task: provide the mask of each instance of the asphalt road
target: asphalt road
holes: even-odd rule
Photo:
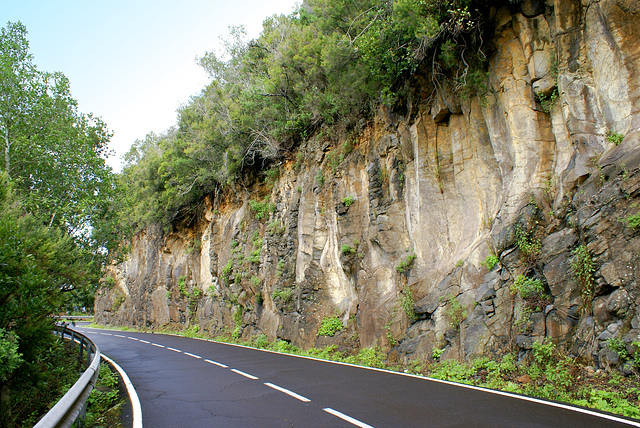
[[[103,353],[115,360],[127,373],[138,393],[142,407],[144,427],[484,427],[609,427],[640,426],[637,421],[614,420],[583,412],[519,398],[400,374],[273,353],[231,345],[168,335],[103,330],[75,327],[94,341]]]

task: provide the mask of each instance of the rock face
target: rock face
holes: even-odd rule
[[[498,354],[514,347],[526,352],[534,342],[549,338],[576,356],[603,364],[615,364],[604,343],[614,337],[629,345],[640,337],[640,233],[626,219],[640,213],[640,86],[640,7],[635,0],[551,0],[523,2],[519,14],[505,9],[495,10],[488,91],[466,98],[445,89],[421,88],[421,92],[437,94],[427,100],[417,93],[403,117],[384,111],[355,139],[332,140],[318,135],[303,143],[293,158],[278,166],[278,180],[248,180],[225,195],[207,198],[198,217],[165,231],[151,226],[133,238],[128,260],[112,267],[96,297],[96,321],[137,326],[194,325],[214,333],[227,332],[246,339],[263,334],[270,340],[280,338],[306,348],[337,344],[343,349],[380,346],[393,358],[405,360],[430,358],[434,348],[443,349],[442,358],[463,358]],[[316,335],[323,320],[338,315],[345,327],[333,337]],[[484,261],[492,254],[498,257],[496,266]],[[625,137],[617,146],[612,132]]]

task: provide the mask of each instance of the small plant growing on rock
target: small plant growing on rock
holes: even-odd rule
[[[321,322],[320,328],[318,329],[317,336],[326,336],[331,337],[344,328],[341,320],[336,316],[329,317],[325,316]]]
[[[593,274],[595,270],[591,257],[586,245],[581,245],[574,250],[573,253],[574,257],[570,264],[575,278],[579,282],[581,295],[586,304],[592,302],[594,291],[594,281]]]
[[[523,299],[532,299],[541,297],[544,293],[544,286],[541,280],[538,279],[528,278],[524,275],[519,275],[514,282],[510,287],[511,294],[518,295]]]
[[[341,253],[346,256],[352,254],[356,253],[356,249],[346,244],[342,244],[341,247]]]
[[[272,299],[274,300],[281,299],[284,303],[289,302],[292,298],[292,293],[290,289],[285,289],[281,290],[277,290],[273,291],[272,295]]]
[[[621,220],[621,221],[625,223],[630,227],[634,229],[636,229],[640,228],[640,213],[636,213],[636,214],[631,215]]]
[[[609,130],[606,134],[606,140],[610,143],[615,144],[613,145],[617,146],[623,141],[624,137],[624,135],[620,133],[617,133],[613,131]]]
[[[342,199],[344,200],[342,201],[345,206],[345,207],[349,207],[354,203],[355,199],[351,196],[348,196]]]
[[[467,313],[466,309],[462,307],[456,296],[450,296],[448,300],[448,307],[445,313],[446,316],[449,321],[451,327],[458,331],[460,330],[460,326],[463,320],[467,318]]]
[[[254,200],[250,200],[249,205],[251,209],[254,213],[256,219],[261,220],[267,218],[275,209],[275,205],[267,200],[261,202]]]
[[[413,253],[409,255],[399,263],[396,267],[396,271],[399,273],[405,273],[409,271],[413,266],[416,258],[417,256]]]
[[[432,358],[436,361],[438,361],[443,353],[445,349],[443,348],[439,348],[434,346],[432,350]]]
[[[401,306],[404,312],[412,323],[417,320],[417,316],[414,310],[414,303],[415,303],[413,294],[411,289],[406,285],[402,291],[402,295]]]
[[[489,271],[493,270],[494,267],[499,263],[499,259],[497,255],[493,254],[489,254],[483,263]]]
[[[540,279],[529,278],[524,275],[519,275],[510,287],[510,290],[513,295],[517,295],[525,301],[525,309],[537,311],[541,311],[548,302],[548,297],[545,293],[545,288],[543,283]],[[524,319],[522,322],[525,323]]]
[[[533,236],[533,231],[525,232],[522,227],[519,223],[515,230],[516,245],[521,252],[523,256],[527,258],[530,261],[535,260],[539,254],[541,249],[541,241]]]

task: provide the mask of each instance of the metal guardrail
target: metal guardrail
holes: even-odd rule
[[[79,343],[79,360],[83,359],[84,350],[86,349],[86,354],[87,368],[78,380],[64,396],[58,402],[33,428],[47,428],[70,427],[80,415],[77,426],[80,428],[84,427],[84,416],[86,408],[85,404],[90,393],[95,385],[99,372],[101,355],[98,347],[87,337],[64,326],[56,326],[55,331],[63,338],[68,335],[71,340]]]
[[[59,320],[93,320],[94,316],[92,315],[56,315],[55,314],[54,319]]]

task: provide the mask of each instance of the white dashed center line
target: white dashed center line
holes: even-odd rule
[[[259,378],[241,371],[236,369],[232,369],[230,370],[238,374],[253,380],[257,380]]]
[[[263,383],[267,386],[274,389],[284,393],[292,397],[304,402],[310,402],[311,400],[294,392],[276,385],[271,383],[266,382],[268,383]]]
[[[209,359],[205,359],[201,356],[174,348],[140,339],[117,334],[101,333],[97,333],[106,336],[112,336],[129,339],[152,345],[156,347],[163,348],[195,358],[202,359],[206,362],[228,370],[229,366]],[[374,428],[367,424],[345,414],[331,408],[323,408],[324,411],[356,426],[362,428]],[[288,395],[296,399],[306,403],[311,402],[309,398],[303,396],[292,391],[269,382],[265,382],[264,385]],[[233,372],[252,380],[256,380],[260,378],[237,369],[229,369]]]
[[[203,360],[208,363],[213,364],[222,368],[228,368],[228,366],[218,362],[207,359]]]
[[[348,422],[361,428],[373,428],[372,426],[362,422],[356,419],[330,408],[323,408],[324,411],[333,415]]]

